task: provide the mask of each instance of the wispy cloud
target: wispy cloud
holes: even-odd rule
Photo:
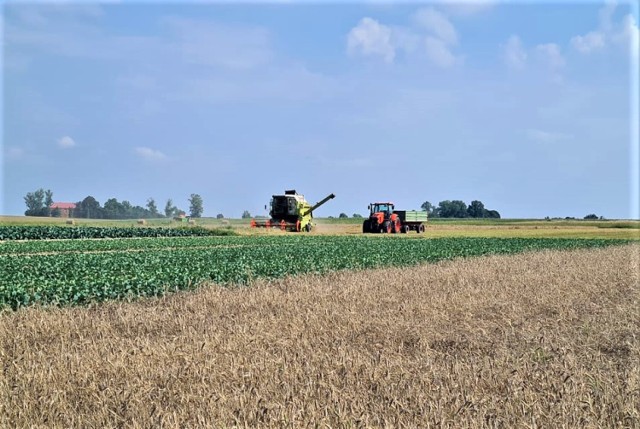
[[[388,63],[393,62],[395,55],[395,48],[391,42],[391,29],[372,18],[365,17],[360,20],[357,26],[351,29],[347,36],[347,50],[350,55],[359,54],[366,56],[378,56]]]
[[[546,44],[541,44],[537,46],[535,51],[539,60],[552,74],[553,80],[557,83],[561,83],[563,80],[562,70],[565,68],[566,62],[559,45],[552,43],[548,43]]]
[[[615,1],[609,1],[599,10],[599,23],[598,28],[583,35],[577,35],[571,38],[570,43],[572,47],[581,53],[586,54],[590,54],[604,49],[610,45],[616,45],[637,46],[639,34],[638,24],[632,14],[626,14],[620,22],[614,22],[613,17],[617,6]],[[632,50],[632,54],[638,55],[637,49]]]
[[[173,46],[178,50],[177,54],[184,60],[190,63],[235,69],[250,69],[270,62],[273,56],[269,30],[258,26],[240,25],[230,25],[210,20],[201,20],[180,18],[174,17],[163,20],[164,24],[171,30],[177,40]]]
[[[5,156],[6,156],[8,160],[16,160],[21,159],[23,158],[25,154],[25,150],[23,148],[15,146],[9,146],[5,148]]]
[[[545,131],[538,129],[525,129],[525,134],[529,140],[540,143],[557,143],[559,142],[573,139],[573,135],[556,132],[551,132]]]
[[[516,35],[511,35],[503,49],[504,49],[504,59],[508,67],[515,69],[523,69],[526,64],[528,55],[522,44],[520,38]]]
[[[136,147],[135,152],[138,156],[144,159],[154,161],[159,161],[167,159],[167,156],[159,150],[155,150],[148,147]]]
[[[75,147],[77,144],[72,138],[68,136],[61,137],[63,138],[58,139],[57,144],[59,148],[64,149],[69,149]]]
[[[573,47],[580,52],[586,54],[601,49],[605,47],[605,35],[601,32],[597,31],[593,31],[588,33],[583,36],[578,35],[573,37],[570,42]]]
[[[438,38],[448,45],[455,45],[459,39],[455,28],[449,19],[442,13],[432,8],[422,8],[414,14],[413,19],[416,23],[434,36]]]
[[[459,37],[454,25],[445,14],[433,8],[423,8],[416,11],[410,18],[411,26],[388,26],[368,17],[363,18],[347,35],[347,52],[351,55],[358,55],[381,58],[385,63],[393,63],[399,50],[411,55],[420,55],[427,58],[434,65],[445,68],[450,67],[459,62],[459,58],[452,52],[452,47],[457,45]]]

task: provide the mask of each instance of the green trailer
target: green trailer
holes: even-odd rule
[[[410,231],[415,231],[418,233],[424,232],[425,228],[424,223],[428,222],[428,215],[426,211],[406,210],[394,210],[393,213],[397,215],[401,223],[401,232],[406,233]]]

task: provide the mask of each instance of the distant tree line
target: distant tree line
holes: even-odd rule
[[[134,219],[169,218],[177,216],[186,216],[186,212],[176,207],[170,198],[166,203],[163,214],[159,211],[154,198],[149,198],[145,206],[134,205],[125,200],[120,202],[115,198],[108,199],[103,206],[92,196],[87,196],[82,200],[75,203],[75,209],[70,209],[69,216],[77,218],[108,219]],[[62,215],[60,209],[50,207],[54,204],[52,191],[41,188],[33,192],[29,192],[24,198],[27,209],[24,215],[31,216],[58,217]],[[191,194],[189,201],[190,217],[197,218],[201,217],[203,212],[203,198],[197,194]]]
[[[499,218],[501,217],[498,211],[486,209],[483,203],[477,199],[473,201],[468,206],[464,201],[458,200],[447,200],[439,202],[437,207],[432,205],[429,201],[425,201],[421,206],[422,210],[427,212],[430,217],[435,218]]]

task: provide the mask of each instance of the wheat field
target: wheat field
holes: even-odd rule
[[[395,427],[640,427],[640,292],[638,268],[640,245],[625,245],[593,250],[543,252],[457,260],[410,268],[360,271],[255,282],[249,287],[223,289],[214,285],[193,292],[127,303],[108,303],[86,308],[30,308],[0,313],[0,427]]]

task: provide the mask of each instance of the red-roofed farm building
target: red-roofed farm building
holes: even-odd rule
[[[76,203],[59,202],[55,202],[50,206],[52,215],[56,216],[56,210],[59,214],[58,217],[70,217],[76,207]]]

